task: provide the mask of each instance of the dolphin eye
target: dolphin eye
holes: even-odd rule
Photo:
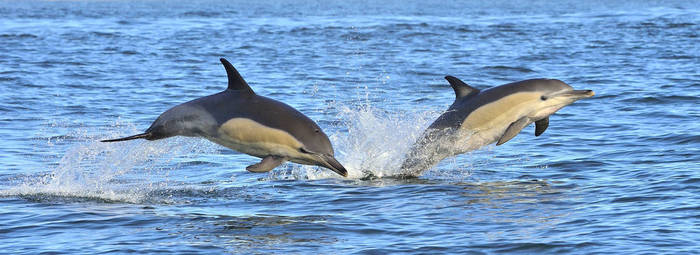
[[[314,131],[317,133],[321,132],[320,131],[320,129],[315,129]]]
[[[541,100],[543,101],[547,100],[547,97],[543,95],[542,97],[541,95]]]

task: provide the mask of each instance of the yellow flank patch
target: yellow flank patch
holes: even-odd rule
[[[242,118],[234,118],[227,121],[219,127],[219,132],[224,139],[235,142],[236,143],[243,144],[276,145],[288,146],[295,149],[302,147],[302,143],[285,131],[278,129],[268,127],[250,119]]]
[[[480,107],[468,116],[463,123],[462,127],[468,129],[478,131],[492,128],[495,125],[504,125],[501,123],[510,123],[527,113],[531,109],[530,105],[539,103],[540,93],[534,92],[520,92],[505,97]]]

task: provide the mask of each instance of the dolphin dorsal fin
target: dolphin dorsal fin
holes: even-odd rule
[[[459,79],[453,76],[445,76],[445,78],[450,84],[454,90],[456,95],[457,99],[479,93],[479,90],[470,86]]]
[[[247,83],[229,61],[224,58],[220,58],[221,63],[223,64],[226,70],[228,78],[228,88],[226,89],[233,90],[237,90],[248,91],[254,93],[253,91]]]

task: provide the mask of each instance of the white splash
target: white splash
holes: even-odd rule
[[[23,180],[17,185],[5,190],[0,190],[0,195],[7,196],[52,196],[138,203],[146,201],[150,192],[171,185],[168,179],[168,170],[166,166],[178,157],[195,155],[199,152],[213,151],[213,147],[204,145],[196,139],[172,139],[150,142],[140,140],[118,143],[102,143],[95,137],[90,136],[84,129],[78,129],[72,134],[80,142],[70,146],[55,168],[48,173],[40,176],[28,177]],[[117,124],[111,130],[120,130],[125,129],[135,133],[135,127],[127,128]],[[110,134],[110,137],[124,136],[124,133]],[[55,141],[48,141],[49,146],[54,146]]]
[[[77,137],[78,142],[70,146],[54,168],[44,175],[26,178],[18,185],[0,191],[0,196],[52,196],[138,203],[154,200],[150,194],[157,190],[171,189],[184,184],[174,183],[169,177],[171,169],[179,167],[176,163],[182,157],[191,158],[202,157],[202,153],[217,154],[218,146],[203,139],[189,138],[172,138],[155,141],[138,140],[116,143],[103,143],[96,141],[107,136],[96,137],[90,134],[105,132],[91,132],[85,128],[79,128],[70,136]],[[363,105],[355,107],[343,105],[337,106],[338,114],[336,118],[342,120],[329,137],[336,151],[336,158],[348,169],[348,179],[359,179],[369,176],[384,177],[402,174],[400,167],[411,147],[425,129],[441,112],[429,111],[391,112],[373,107],[368,102]],[[320,167],[288,163],[266,175],[262,180],[303,179],[312,180],[334,178],[343,179],[338,174]],[[430,171],[426,174],[438,178],[459,179],[470,175],[453,160],[446,160],[453,171],[435,174]],[[132,125],[118,123],[106,128],[123,131],[109,134],[109,138],[125,136],[140,132]],[[57,146],[64,141],[53,141],[49,139],[48,146]],[[161,203],[172,202],[159,197]]]
[[[371,174],[378,177],[400,175],[400,167],[408,151],[427,126],[438,116],[438,112],[405,112],[391,113],[366,105],[355,109],[343,106],[340,110],[340,117],[347,126],[347,133],[336,133],[331,136],[331,141],[338,145],[338,153],[342,161],[348,169],[350,178],[360,178]]]
[[[336,153],[336,158],[348,169],[348,179],[360,179],[370,175],[378,177],[393,176],[401,174],[400,167],[411,147],[424,130],[441,112],[434,111],[400,112],[390,112],[373,107],[366,103],[361,106],[353,107],[342,105],[337,107],[339,112],[336,118],[342,120],[341,125],[333,128],[338,131],[328,134]],[[294,164],[285,168],[274,171],[269,175],[267,179],[308,179],[343,178],[331,171],[319,167]]]

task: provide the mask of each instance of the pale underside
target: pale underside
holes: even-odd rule
[[[304,164],[314,164],[312,158],[307,154],[300,151],[303,145],[300,141],[286,131],[268,127],[257,122],[246,118],[234,118],[227,121],[218,128],[217,136],[205,137],[216,143],[236,151],[258,157],[263,158],[270,156],[281,157],[294,162]]]

